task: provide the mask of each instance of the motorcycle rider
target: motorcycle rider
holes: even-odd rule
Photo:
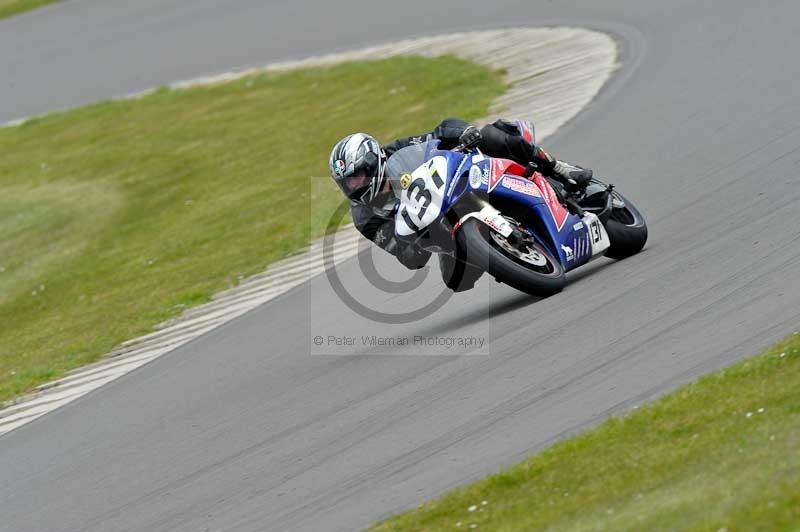
[[[576,188],[585,187],[592,177],[592,171],[557,160],[535,143],[533,125],[529,121],[500,119],[478,130],[461,119],[447,118],[432,131],[415,136],[397,139],[382,147],[374,137],[363,133],[350,134],[335,144],[330,155],[329,164],[332,178],[342,191],[351,201],[351,213],[355,227],[368,239],[397,258],[408,269],[419,269],[426,265],[432,253],[415,245],[396,238],[394,227],[394,212],[399,201],[392,192],[385,171],[387,161],[396,152],[402,148],[436,139],[440,140],[439,148],[445,150],[454,148],[468,140],[478,140],[477,147],[487,156],[509,159],[524,166],[531,162],[536,163],[539,172],[564,183],[568,187]],[[447,254],[439,254],[442,277],[447,286],[457,292],[470,290],[483,272]]]

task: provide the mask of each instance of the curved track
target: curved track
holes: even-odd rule
[[[619,0],[594,3],[497,0],[489,12],[476,0],[428,3],[412,0],[390,13],[377,3],[243,0],[227,8],[211,1],[73,1],[0,24],[0,93],[0,119],[8,119],[140,89],[153,84],[276,59],[447,29],[558,23],[582,24],[612,31],[623,40],[625,65],[595,103],[547,143],[561,157],[591,163],[600,176],[609,176],[647,212],[653,233],[645,253],[623,262],[606,261],[577,272],[564,294],[536,303],[507,288],[484,281],[476,291],[460,295],[424,322],[401,328],[403,334],[458,335],[478,330],[489,338],[488,356],[309,357],[311,335],[326,327],[357,330],[360,325],[318,281],[291,292],[65,408],[0,438],[0,530],[164,530],[353,529],[505,465],[555,440],[756,350],[796,328],[800,318],[800,233],[794,218],[800,211],[800,104],[797,100],[800,4],[782,0],[763,7],[739,0],[708,2]],[[415,307],[415,293],[392,296],[394,308]],[[355,261],[341,270],[342,277],[360,275]]]

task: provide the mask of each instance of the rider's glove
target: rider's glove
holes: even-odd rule
[[[573,165],[556,160],[553,171],[554,176],[561,179],[569,189],[571,188],[577,190],[584,188],[590,183],[593,176],[593,170]]]
[[[481,131],[477,127],[473,126],[468,126],[464,131],[459,138],[459,142],[460,148],[465,150],[474,148],[481,142],[482,138]]]

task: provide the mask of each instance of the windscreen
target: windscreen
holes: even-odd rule
[[[420,166],[427,161],[426,154],[432,141],[422,143],[409,146],[401,149],[394,153],[388,160],[386,166],[386,176],[390,183],[395,196],[399,198],[403,190],[399,179],[405,174],[410,174]]]

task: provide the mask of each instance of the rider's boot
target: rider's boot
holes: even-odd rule
[[[568,192],[583,189],[590,183],[593,173],[592,169],[585,169],[556,159],[540,147],[536,146],[532,162],[536,163],[542,173],[563,183]]]

